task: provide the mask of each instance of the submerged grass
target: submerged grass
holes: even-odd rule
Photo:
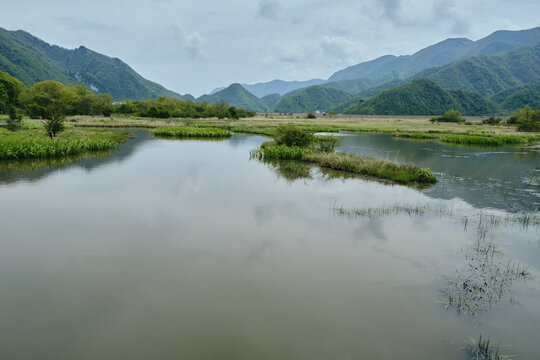
[[[205,127],[159,127],[152,131],[155,136],[165,137],[188,138],[224,138],[232,136],[232,133],[228,130],[219,128]]]
[[[471,360],[501,360],[510,359],[514,357],[513,355],[504,355],[500,354],[500,342],[495,347],[492,342],[491,344],[489,339],[483,340],[481,334],[478,340],[471,337],[465,349],[472,356]]]
[[[423,205],[398,205],[359,209],[346,209],[342,207],[333,207],[336,214],[352,217],[367,217],[371,218],[404,214],[417,217],[430,215],[459,221],[463,226],[465,231],[473,230],[475,234],[475,242],[469,248],[461,250],[464,258],[463,268],[450,275],[444,277],[446,284],[441,290],[443,296],[442,301],[447,309],[452,308],[456,310],[459,315],[475,315],[481,312],[490,310],[495,306],[501,303],[506,296],[514,301],[511,290],[515,282],[522,280],[527,280],[533,277],[527,266],[521,265],[501,252],[493,241],[488,238],[488,234],[493,230],[502,226],[514,230],[528,231],[537,228],[540,224],[540,216],[536,213],[509,214],[501,215],[479,211],[469,211],[446,206],[434,206],[430,203]]]

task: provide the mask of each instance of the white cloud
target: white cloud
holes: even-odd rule
[[[193,60],[208,60],[208,56],[203,49],[205,41],[198,31],[194,30],[189,32],[181,25],[176,24],[172,26],[173,34],[174,37],[180,45],[188,59]]]
[[[282,9],[281,4],[276,0],[260,0],[258,4],[258,10],[257,15],[260,17],[273,20],[277,20],[279,14]]]

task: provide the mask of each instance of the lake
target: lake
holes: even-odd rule
[[[418,142],[377,134],[343,134],[343,145],[338,149],[431,168],[441,181],[429,188],[395,185],[331,172],[292,162],[263,163],[249,158],[249,151],[265,141],[264,137],[237,135],[225,141],[156,140],[146,131],[132,130],[136,138],[120,146],[117,152],[62,161],[40,161],[0,164],[0,359],[369,359],[470,359],[464,348],[471,337],[482,337],[500,345],[501,354],[515,354],[517,359],[537,359],[540,349],[540,226],[523,221],[523,211],[538,220],[540,208],[540,151],[539,147],[484,149],[449,146],[434,142]]]

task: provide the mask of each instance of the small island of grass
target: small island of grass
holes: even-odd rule
[[[285,125],[278,128],[273,141],[263,143],[260,148],[252,151],[252,156],[263,160],[297,160],[316,164],[321,167],[362,175],[404,184],[411,183],[434,184],[437,180],[430,170],[406,164],[398,164],[390,161],[368,157],[350,153],[338,153],[333,150],[340,139],[326,136],[315,136],[311,133],[291,125]]]
[[[52,139],[49,136],[45,130],[37,128],[38,129],[25,129],[14,132],[4,129],[0,129],[0,160],[33,159],[55,158],[81,154],[82,153],[92,151],[102,151],[116,148],[119,144],[127,140],[131,135],[125,132],[91,129],[67,129]]]
[[[152,133],[156,136],[161,137],[184,138],[224,138],[231,137],[232,133],[228,130],[219,128],[203,127],[192,127],[185,126],[181,127],[160,127],[153,129]]]

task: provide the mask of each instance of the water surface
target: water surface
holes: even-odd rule
[[[471,156],[471,160],[482,158],[473,169],[490,160],[501,168],[489,174],[479,170],[467,175],[463,164],[443,155],[481,152],[431,143],[408,142],[379,136],[347,136],[343,149],[378,155],[387,150],[388,157],[433,168],[444,180],[425,190],[355,178],[338,178],[310,168],[295,172],[249,159],[249,150],[259,145],[265,138],[239,135],[225,142],[153,140],[147,132],[140,131],[110,157],[88,157],[51,168],[34,165],[32,169],[20,170],[5,165],[0,172],[0,358],[13,359],[297,359],[468,359],[462,348],[469,336],[484,335],[511,347],[504,350],[526,360],[539,354],[540,317],[538,277],[513,283],[503,298],[490,310],[471,316],[458,315],[453,307],[446,309],[440,290],[448,287],[448,281],[467,271],[468,257],[478,237],[476,230],[451,217],[396,215],[369,218],[341,216],[333,210],[336,205],[360,208],[433,203],[472,214],[488,206],[497,210],[534,208],[539,200],[533,190],[528,197],[518,188],[503,207],[496,191],[468,189],[469,183],[453,180],[457,176],[489,184],[494,177],[510,183],[523,176],[508,176],[502,165],[522,175],[537,168],[537,153],[530,151],[522,159],[501,154]],[[523,229],[514,226],[491,229],[485,239],[496,245],[508,259],[527,265],[530,273],[540,275],[540,239],[538,228]]]

